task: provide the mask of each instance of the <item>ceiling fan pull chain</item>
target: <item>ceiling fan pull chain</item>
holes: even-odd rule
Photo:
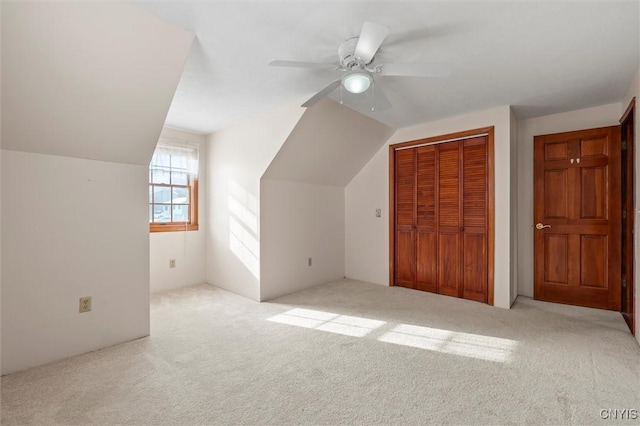
[[[343,105],[343,86],[341,83],[340,88],[340,105]]]
[[[372,89],[372,106],[371,110],[372,112],[375,111],[375,90],[377,83],[374,83]]]

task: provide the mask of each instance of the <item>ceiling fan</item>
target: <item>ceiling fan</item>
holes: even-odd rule
[[[445,77],[451,74],[449,63],[394,63],[378,64],[374,63],[375,56],[390,30],[388,26],[368,21],[364,23],[359,37],[353,37],[341,43],[338,49],[339,63],[320,63],[285,60],[276,60],[269,62],[270,66],[322,69],[341,72],[341,78],[329,84],[305,102],[301,107],[309,107],[328,95],[336,89],[341,86],[350,93],[357,94],[364,93],[372,86],[377,86],[373,76]],[[377,104],[381,105],[383,109],[392,105],[379,87],[374,87],[373,95],[378,100]]]

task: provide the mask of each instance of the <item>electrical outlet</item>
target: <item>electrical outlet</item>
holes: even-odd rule
[[[375,212],[375,216],[379,218],[380,216],[381,218],[381,209],[376,209]]]
[[[176,260],[174,259],[170,259],[169,264],[169,268],[175,268],[176,266]]]
[[[91,311],[92,307],[92,301],[91,296],[86,296],[88,297],[81,297],[79,300],[79,313],[82,313]]]
[[[308,266],[312,266],[312,258],[310,258],[312,257],[308,258]]]

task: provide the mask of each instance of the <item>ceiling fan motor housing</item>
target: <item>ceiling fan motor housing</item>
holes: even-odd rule
[[[355,52],[359,37],[354,37],[345,41],[340,44],[338,50],[339,62],[343,68],[348,69],[363,69],[366,64],[359,58],[355,56]]]

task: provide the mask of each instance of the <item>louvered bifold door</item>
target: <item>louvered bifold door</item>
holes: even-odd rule
[[[437,292],[437,260],[436,197],[436,150],[435,145],[421,147],[416,149],[416,166],[417,171],[416,178],[416,227],[415,231],[416,237],[416,281],[415,288],[426,291]]]
[[[437,209],[438,233],[437,237],[438,261],[438,293],[456,297],[460,297],[461,281],[461,227],[462,212],[460,200],[461,190],[460,167],[460,142],[455,141],[438,145],[437,160]]]
[[[462,151],[462,189],[463,218],[461,231],[462,239],[462,289],[464,298],[487,303],[487,258],[487,202],[487,149],[486,136],[464,140]]]
[[[396,202],[395,213],[395,285],[411,288],[415,288],[416,265],[415,254],[415,206],[416,160],[415,153],[416,149],[406,149],[395,152],[395,198]]]
[[[393,161],[395,185],[394,260],[393,279],[394,285],[406,287],[484,302],[488,302],[489,255],[488,250],[489,208],[488,137],[483,136],[396,150]]]

